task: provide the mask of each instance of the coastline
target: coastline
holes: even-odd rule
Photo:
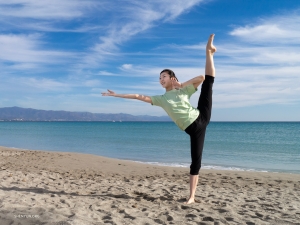
[[[55,150],[55,151],[48,150],[28,149],[24,148],[12,147],[0,146],[0,152],[2,148],[3,149],[7,149],[19,151],[35,151],[46,152],[53,153],[51,152],[60,153],[64,153],[89,155],[91,156],[102,157],[108,159],[120,160],[123,161],[135,163],[148,165],[152,166],[165,167],[188,169],[190,164],[185,163],[185,164],[168,163],[160,162],[151,162],[128,159],[116,158],[108,156],[104,156],[91,153],[74,152],[66,151]],[[248,168],[239,166],[219,165],[212,165],[202,163],[201,171],[204,170],[222,171],[243,172],[255,172],[270,173],[289,174],[293,174],[300,175],[300,171],[289,171],[277,169],[278,170],[266,169]]]
[[[189,168],[161,166],[80,153],[39,151],[35,150],[25,150],[0,147],[0,177],[1,181],[0,194],[1,205],[0,216],[1,225],[12,222],[24,224],[39,223],[45,222],[50,223],[65,222],[65,224],[101,224],[105,223],[118,224],[186,224],[237,224],[299,224],[300,218],[300,175],[280,173],[206,169],[201,169],[196,197],[201,202],[190,205],[184,205],[183,203],[188,194]]]

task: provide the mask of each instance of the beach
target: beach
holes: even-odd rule
[[[183,204],[189,193],[189,168],[159,166],[109,158],[89,154],[13,149],[0,146],[0,225],[31,224],[68,224],[72,225],[115,224],[134,224],[138,225],[149,224],[245,224],[249,225],[258,224],[300,224],[300,175],[282,173],[215,170],[201,170],[196,195],[197,203],[187,205]]]

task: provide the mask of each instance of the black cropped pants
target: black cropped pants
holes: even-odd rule
[[[214,77],[206,75],[205,80],[202,85],[201,90],[200,96],[198,102],[198,108],[200,112],[199,116],[194,122],[185,129],[185,132],[190,135],[191,151],[191,156],[192,162],[190,168],[190,175],[198,175],[201,167],[202,155],[206,130],[206,128],[210,121],[211,116],[212,104],[212,89],[214,81]]]

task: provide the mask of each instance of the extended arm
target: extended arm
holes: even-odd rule
[[[187,81],[182,83],[178,82],[173,78],[173,80],[171,77],[173,84],[173,86],[177,88],[182,88],[191,84],[193,84],[196,89],[205,79],[205,76],[201,75],[196,77],[195,77]]]
[[[135,99],[139,100],[152,104],[152,101],[150,97],[148,96],[137,94],[117,94],[114,92],[110,90],[109,89],[107,93],[102,93],[102,96],[111,96],[115,97],[131,99]]]

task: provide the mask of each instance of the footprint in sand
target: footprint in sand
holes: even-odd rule
[[[229,212],[227,210],[223,209],[220,209],[216,210],[220,213],[222,213]]]
[[[106,216],[102,217],[102,220],[112,220],[112,217],[110,216]]]
[[[185,209],[183,210],[188,209],[190,208],[190,207],[182,205],[181,208],[181,209]]]
[[[234,220],[234,218],[230,217],[225,217],[226,221],[230,221],[229,222]]]
[[[201,220],[206,221],[214,222],[214,219],[212,217],[208,216],[204,217],[202,217],[204,218]]]
[[[238,211],[237,213],[240,215],[245,215],[245,213],[249,212],[246,210],[242,210],[244,211]]]
[[[194,214],[193,214],[188,214],[184,217],[189,218],[194,218],[198,216]]]
[[[247,225],[255,225],[255,223],[251,222],[246,222]]]
[[[264,216],[264,215],[257,212],[256,211],[255,215],[261,218]]]

